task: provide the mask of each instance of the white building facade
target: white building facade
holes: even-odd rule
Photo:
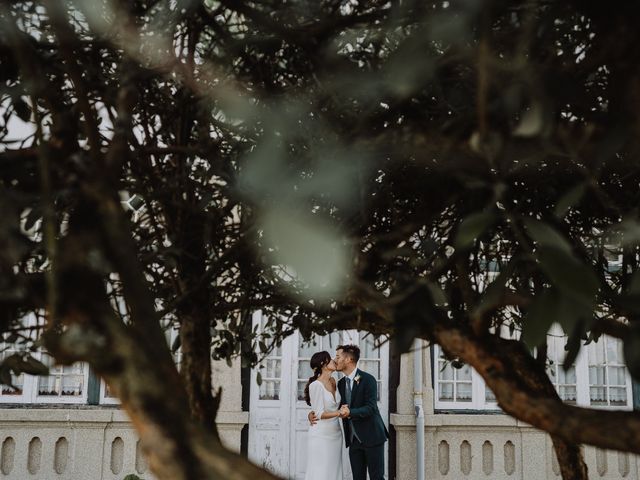
[[[397,358],[391,353],[389,343],[381,342],[362,332],[344,331],[306,341],[299,335],[290,336],[262,362],[261,368],[250,370],[220,362],[213,363],[213,386],[223,386],[222,401],[217,421],[223,442],[230,448],[244,453],[253,461],[285,478],[304,479],[308,406],[302,401],[302,391],[310,372],[308,361],[313,352],[323,349],[333,353],[339,343],[357,343],[361,349],[360,368],[373,374],[378,380],[378,405],[392,436],[387,445],[387,479],[416,479],[416,435],[414,405],[413,355],[419,355],[423,368],[422,388],[425,413],[425,470],[427,479],[491,479],[544,480],[560,478],[558,465],[547,435],[500,412],[493,396],[477,373],[467,366],[457,369],[441,357],[437,347],[427,347]],[[106,388],[85,365],[54,367],[50,377],[37,378],[26,375],[13,380],[21,389],[17,392],[4,388],[0,394],[0,479],[95,479],[122,480],[127,474],[135,474],[147,480],[152,479],[142,456],[135,431]],[[607,409],[632,409],[639,398],[623,363],[620,341],[606,337],[585,347],[572,368],[565,372],[560,367],[564,339],[552,332],[549,339],[550,375],[562,398],[569,403]],[[640,460],[636,456],[586,447],[584,451],[591,479],[639,479]],[[254,316],[254,322],[261,322],[260,313]],[[346,468],[345,479],[351,478]],[[257,383],[258,371],[262,381]]]

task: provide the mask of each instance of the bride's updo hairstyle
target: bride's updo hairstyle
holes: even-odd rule
[[[309,407],[311,405],[309,392],[309,385],[317,379],[320,375],[324,366],[328,364],[331,360],[330,354],[326,351],[321,351],[314,353],[310,360],[310,365],[313,371],[313,376],[311,376],[305,386],[304,393],[304,398],[306,402]]]

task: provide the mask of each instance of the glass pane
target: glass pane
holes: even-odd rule
[[[622,346],[622,341],[618,339],[609,337],[602,339],[606,341],[607,351],[607,363],[619,364],[623,363]]]
[[[589,379],[590,385],[606,385],[605,372],[605,366],[589,366]]]
[[[472,383],[456,383],[456,401],[468,402],[472,401]]]
[[[365,332],[360,332],[359,335],[360,336],[359,340],[361,351],[361,358],[380,358],[380,349],[375,347],[375,339],[372,335]]]
[[[340,343],[340,332],[333,332],[333,333],[326,335],[322,338],[322,348],[330,353],[332,357],[335,356],[335,351],[337,347]]]
[[[116,398],[116,397],[111,390],[108,384],[105,383],[105,398]]]
[[[439,395],[439,399],[445,401],[449,401],[453,400],[453,383],[439,383],[439,388],[440,392]]]
[[[610,401],[611,405],[615,405],[620,406],[627,405],[627,392],[626,388],[616,387],[611,387],[609,390]]]
[[[323,350],[319,344],[318,340],[319,340],[317,336],[314,336],[309,342],[304,342],[301,334],[299,334],[299,341],[298,358],[310,358],[315,352]]]
[[[576,386],[560,386],[559,391],[559,395],[562,400],[568,403],[575,403],[577,397],[576,392]]]
[[[304,391],[306,384],[307,381],[298,381],[297,384],[297,399],[300,401],[304,401]]]
[[[61,378],[61,395],[66,396],[78,396],[82,395],[83,383],[83,376],[75,375],[67,375]]]
[[[372,374],[376,379],[380,379],[380,361],[367,361],[363,360],[359,362],[359,367],[366,372]]]
[[[557,341],[558,339],[554,337],[547,337],[548,341],[548,346],[547,355],[548,359],[553,360],[555,365],[557,361]]]
[[[471,381],[471,368],[469,365],[465,364],[462,368],[458,369],[455,370],[457,375],[457,380],[462,381]]]
[[[64,366],[62,369],[62,373],[69,374],[82,374],[83,372],[83,364],[81,363],[75,363],[72,365],[68,366]]]
[[[485,401],[487,402],[494,403],[496,402],[496,398],[494,394],[489,387],[485,386]]]
[[[606,391],[606,387],[590,387],[590,399],[592,405],[607,405]]]
[[[260,387],[260,399],[265,400],[278,400],[280,391],[280,381],[276,380],[264,380]]]
[[[298,378],[301,379],[306,379],[310,378],[313,374],[309,361],[305,360],[303,360],[298,362]]]
[[[587,347],[588,353],[589,365],[601,365],[605,363],[604,348],[604,339],[600,337],[599,341],[591,343]]]
[[[576,384],[576,376],[575,367],[571,367],[566,371],[560,366],[558,369],[558,384]]]
[[[608,367],[608,375],[609,385],[613,385],[622,386],[626,385],[625,371],[625,367]]]
[[[38,395],[42,395],[49,396],[49,395],[56,396],[60,393],[60,381],[59,377],[55,376],[42,376],[38,378]]]
[[[449,362],[445,364],[442,360],[441,362],[438,377],[441,380],[452,380],[454,379],[453,368]]]
[[[264,377],[271,378],[280,378],[280,371],[281,359],[267,359],[265,362],[266,367],[262,374]]]

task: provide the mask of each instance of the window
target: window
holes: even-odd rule
[[[554,325],[548,334],[548,374],[561,399],[568,404],[598,408],[632,409],[633,405],[632,397],[631,378],[623,361],[621,340],[603,335],[598,342],[583,346],[574,364],[566,372],[562,367],[565,354],[564,348],[567,340],[559,326]],[[466,364],[459,368],[453,363],[443,358],[439,346],[433,345],[435,409],[480,410],[494,410],[498,408],[495,397],[478,373]]]
[[[79,362],[69,366],[54,365],[53,360],[46,352],[40,350],[35,352],[28,351],[26,346],[12,340],[7,343],[3,342],[9,338],[5,332],[0,343],[0,359],[4,359],[14,354],[23,352],[28,353],[49,367],[50,375],[46,376],[34,376],[26,374],[12,375],[12,383],[16,389],[3,385],[0,391],[0,403],[87,403],[88,366]],[[35,341],[39,336],[43,319],[31,313],[22,320],[24,327],[24,335]]]
[[[261,380],[258,392],[258,400],[271,401],[276,401],[280,400],[281,392],[283,351],[282,344],[275,345],[268,355],[266,355],[254,370],[256,377],[259,373]],[[254,327],[260,332],[264,332],[269,319],[258,310],[253,316],[255,322]],[[269,337],[262,340],[270,347],[274,344]]]
[[[627,371],[623,363],[622,340],[604,336],[598,341],[587,346],[589,390],[589,401],[592,406],[627,407],[631,406],[630,393],[630,386]]]
[[[485,386],[484,382],[478,373],[468,365],[464,364],[458,367],[457,363],[447,360],[443,355],[438,345],[433,346],[435,373],[434,371],[435,409],[489,410],[497,408],[495,398],[490,390]]]
[[[381,356],[381,350],[374,336],[366,332],[359,332],[359,346],[361,350],[361,356],[358,364],[359,368],[374,376],[377,381],[377,400],[380,401],[381,397],[382,382],[381,379],[381,369],[382,365]]]
[[[259,390],[259,400],[280,400],[282,353],[282,346],[278,346],[261,362],[259,372],[261,373],[262,379]]]
[[[99,403],[105,405],[117,405],[120,403],[118,397],[111,391],[109,387],[104,380],[101,380],[100,385],[100,394]]]
[[[37,397],[46,397],[46,401],[56,400],[60,400],[64,397],[70,397],[81,398],[85,392],[86,388],[86,382],[85,375],[86,365],[82,363],[78,363],[68,366],[62,366],[54,365],[53,359],[47,354],[41,353],[41,361],[50,368],[50,376],[41,376],[37,378]]]

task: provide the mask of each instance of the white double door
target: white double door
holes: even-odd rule
[[[299,480],[304,479],[307,456],[307,437],[308,423],[307,416],[310,408],[303,399],[304,387],[312,372],[309,366],[309,360],[312,354],[325,349],[334,357],[337,344],[357,344],[361,350],[359,368],[372,374],[378,381],[378,407],[388,429],[388,343],[377,346],[379,342],[366,332],[348,330],[333,333],[322,337],[318,336],[306,343],[299,333],[290,336],[262,362],[262,367],[252,370],[249,434],[249,457],[251,461],[268,469],[281,477]],[[352,479],[347,451],[343,449],[344,480]],[[254,321],[258,326],[264,322],[259,311],[254,316]],[[258,371],[262,378],[261,386],[257,384]],[[385,449],[385,465],[388,469],[388,455]]]

